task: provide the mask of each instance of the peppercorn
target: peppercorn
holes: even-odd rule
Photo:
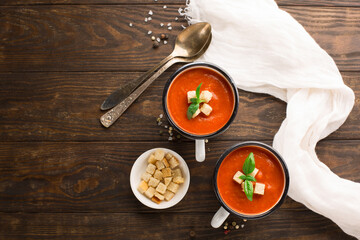
[[[153,48],[158,48],[159,47],[159,43],[158,42],[154,42],[153,44]]]

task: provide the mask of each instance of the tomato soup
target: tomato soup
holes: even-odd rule
[[[245,146],[233,150],[222,162],[218,170],[217,177],[217,186],[219,194],[226,205],[233,210],[241,214],[250,215],[254,215],[263,213],[269,210],[278,203],[285,189],[285,177],[283,169],[280,163],[273,154],[260,147],[252,146]],[[237,170],[242,172],[242,167],[247,157],[252,151],[255,159],[255,167],[260,170],[255,177],[257,182],[265,184],[265,191],[263,195],[254,194],[252,202],[248,200],[240,184],[239,184],[232,179]]]
[[[213,133],[225,126],[233,114],[235,102],[233,90],[227,80],[217,72],[208,68],[202,67],[196,67],[188,69],[181,73],[174,79],[169,87],[167,95],[167,108],[170,116],[173,121],[179,128],[188,133],[196,135],[205,135]],[[212,113],[208,116],[201,113],[196,117],[189,120],[187,117],[187,110],[190,104],[188,103],[187,96],[187,92],[196,90],[196,89],[201,82],[201,91],[207,90],[212,93],[212,98],[208,104],[212,107]]]

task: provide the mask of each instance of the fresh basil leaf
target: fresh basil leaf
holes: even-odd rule
[[[246,179],[246,175],[242,175],[239,177],[241,180],[245,180]]]
[[[253,197],[253,185],[251,181],[245,180],[244,187],[244,191],[248,199],[248,200],[252,201]]]
[[[188,108],[187,113],[187,117],[189,120],[192,119],[193,114],[196,112],[199,107],[199,104],[197,103],[192,103]]]
[[[198,98],[192,98],[189,100],[193,103],[198,103]]]
[[[257,182],[256,181],[255,177],[251,176],[246,176],[246,178],[245,176],[246,180],[251,181]]]
[[[200,88],[202,84],[203,83],[200,83],[196,90],[196,96],[199,100],[200,96]]]
[[[255,168],[255,163],[254,154],[251,152],[246,159],[243,165],[243,170],[244,174],[248,175],[249,174],[253,172]]]

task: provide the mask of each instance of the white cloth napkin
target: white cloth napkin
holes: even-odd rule
[[[287,102],[287,112],[286,117],[274,139],[273,145],[280,153],[287,163],[290,173],[290,183],[289,196],[295,200],[302,203],[312,210],[329,218],[337,224],[347,233],[360,239],[360,184],[339,177],[317,158],[315,147],[318,141],[324,138],[337,129],[344,123],[354,104],[354,92],[344,84],[341,76],[332,58],[322,49],[318,45],[299,23],[286,12],[279,9],[276,3],[272,0],[191,0],[187,5],[185,12],[190,24],[202,21],[209,22],[212,26],[213,39],[209,48],[201,59],[218,65],[226,70],[233,78],[239,88],[250,91],[270,94]]]

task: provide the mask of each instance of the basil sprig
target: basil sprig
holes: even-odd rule
[[[193,114],[199,109],[200,103],[205,102],[202,100],[200,100],[200,88],[202,84],[203,83],[200,83],[197,88],[196,91],[196,98],[192,98],[190,99],[191,103],[187,110],[187,117],[189,120],[192,119]]]
[[[243,171],[245,175],[241,175],[239,178],[243,180],[244,180],[244,191],[248,199],[248,200],[252,201],[253,197],[253,191],[254,191],[252,182],[256,182],[256,181],[255,177],[248,175],[250,174],[254,171],[255,167],[255,163],[254,154],[251,152],[246,159],[243,165]]]

